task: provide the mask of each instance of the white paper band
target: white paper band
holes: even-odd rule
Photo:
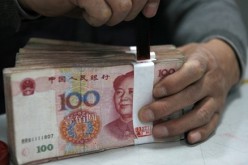
[[[153,86],[154,80],[154,64],[151,60],[149,61],[141,62],[137,62],[133,63],[134,69],[134,83],[133,104],[133,121],[134,129],[137,139],[135,139],[135,144],[140,144],[153,142],[154,140],[153,136],[152,135],[152,131],[153,123],[143,123],[139,120],[138,115],[139,110],[145,105],[149,103],[153,100],[152,95]]]

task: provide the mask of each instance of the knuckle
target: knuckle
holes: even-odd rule
[[[191,71],[193,74],[198,76],[198,77],[203,75],[206,69],[206,67],[202,62],[198,60],[195,60],[191,62],[191,68],[190,66]]]
[[[169,113],[169,105],[164,101],[162,102],[157,102],[153,104],[153,107],[155,108],[152,108],[157,110],[155,112],[154,110],[155,118],[158,119],[165,116],[169,115],[170,111]]]
[[[91,25],[95,27],[97,27],[101,26],[107,22],[110,18],[111,17],[111,13],[110,11],[106,9],[104,9],[100,10],[97,14],[88,13],[84,12],[83,15],[84,19]]]
[[[163,87],[155,87],[153,90],[153,96],[156,98],[160,98],[167,95],[167,90]]]
[[[168,132],[170,136],[174,136],[182,133],[183,131],[181,128],[175,120],[170,120],[167,125]]]
[[[189,128],[187,124],[184,123],[186,122],[182,122],[181,119],[172,119],[168,121],[166,127],[167,125],[167,131],[168,129],[169,136],[174,136],[181,135],[186,132],[189,131],[190,128]]]
[[[204,123],[204,124],[210,121],[212,115],[210,114],[212,114],[208,109],[202,108],[204,109],[199,110],[197,115],[198,117],[199,122]]]
[[[125,13],[129,12],[131,10],[132,6],[132,2],[130,1],[119,1],[121,2],[117,5],[119,5],[118,8],[118,12]]]
[[[101,22],[105,22],[104,23],[108,21],[110,18],[112,14],[110,10],[106,9],[101,9],[103,10],[100,10],[99,14],[96,18]]]
[[[108,11],[104,11],[100,13],[103,13],[98,15],[100,16],[96,17],[94,18],[96,19],[92,19],[91,23],[96,26],[101,26],[106,23],[107,23],[110,18],[110,13],[109,15]]]

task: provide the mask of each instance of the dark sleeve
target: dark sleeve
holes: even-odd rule
[[[181,45],[192,42],[203,42],[208,40],[212,38],[218,38],[222,39],[232,46],[233,49],[236,53],[240,65],[241,71],[241,75],[243,75],[246,62],[246,58],[247,36],[245,26],[241,16],[241,13],[235,1],[233,0],[166,0],[166,8],[163,13],[166,16],[171,34],[172,42],[177,45]]]
[[[5,37],[4,36],[8,37],[6,36],[12,35],[16,32],[20,25],[20,18],[18,13],[18,9],[14,1],[15,0],[1,0],[0,3],[0,31],[1,29],[0,34],[1,38]]]

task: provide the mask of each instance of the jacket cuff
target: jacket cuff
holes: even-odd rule
[[[14,2],[15,2],[22,20],[32,20],[40,18],[41,16],[40,14],[33,12],[29,12],[22,7],[18,1],[19,0],[14,0]]]

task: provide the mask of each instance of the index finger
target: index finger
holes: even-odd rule
[[[207,69],[207,63],[205,62],[205,58],[202,56],[200,52],[197,52],[189,56],[187,60],[179,70],[173,74],[170,75],[160,81],[154,86],[153,93],[154,97],[159,98],[174,94],[182,90],[191,84],[195,82],[201,78],[203,76]]]
[[[101,0],[75,0],[73,1],[72,1],[75,5],[83,9],[84,9],[83,14],[84,19],[91,25],[94,26],[100,26],[104,24],[110,19],[112,14],[111,10],[109,6],[105,1]]]
[[[112,15],[111,17],[107,23],[107,25],[112,26],[113,26],[123,21],[129,13],[131,10],[133,6],[132,1],[133,0],[106,0],[106,1],[110,7],[112,11]]]
[[[129,21],[134,19],[141,11],[147,3],[147,0],[132,0],[132,6],[131,10],[127,16],[126,15],[125,21]]]
[[[160,0],[148,0],[147,4],[145,6],[142,11],[145,16],[149,18],[150,18],[156,15],[157,11],[159,6]]]

